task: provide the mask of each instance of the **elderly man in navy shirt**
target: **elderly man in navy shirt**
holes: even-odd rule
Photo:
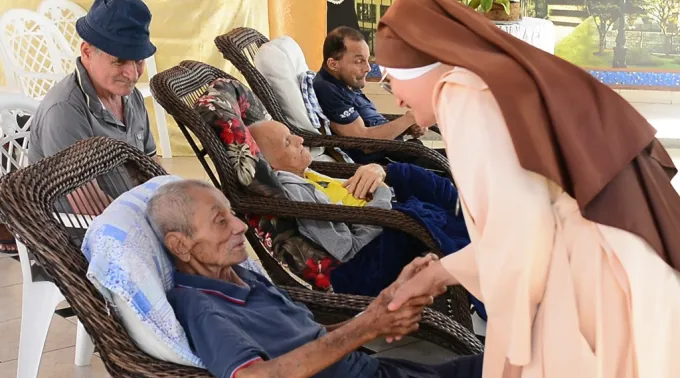
[[[406,268],[395,284],[383,292],[362,314],[347,322],[331,326],[323,326],[314,321],[312,313],[304,306],[296,303],[262,276],[237,266],[247,258],[244,233],[248,227],[234,215],[226,198],[221,192],[205,182],[187,180],[164,185],[149,202],[147,212],[149,218],[173,257],[177,271],[175,278],[177,287],[168,293],[168,298],[196,353],[215,377],[246,378],[250,377],[383,378],[400,378],[481,377],[481,355],[460,358],[439,366],[431,366],[400,360],[374,358],[355,349],[378,337],[399,337],[415,330],[424,307],[433,302],[431,297],[414,298],[398,311],[388,311],[387,306],[396,287],[430,263],[435,257],[431,255],[416,260]]]
[[[314,80],[314,90],[324,114],[329,118],[332,132],[342,136],[389,140],[403,140],[403,134],[409,134],[417,138],[426,130],[417,125],[414,116],[409,112],[395,120],[389,121],[378,111],[373,103],[361,92],[366,83],[366,76],[371,69],[369,61],[369,47],[360,31],[347,27],[339,27],[328,33],[323,46],[323,65]],[[417,163],[417,158],[396,154],[386,154],[382,152],[367,153],[359,150],[348,150],[347,152],[354,161],[361,164],[376,162],[385,163],[385,157],[400,162]],[[421,143],[416,138],[415,143]]]

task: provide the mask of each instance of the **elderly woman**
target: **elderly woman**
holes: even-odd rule
[[[574,377],[672,377],[680,370],[680,360],[675,356],[680,347],[680,286],[677,269],[680,262],[680,200],[669,181],[676,171],[671,159],[655,138],[655,129],[622,98],[579,68],[517,40],[455,0],[400,0],[381,18],[376,41],[376,60],[384,69],[399,104],[410,108],[421,126],[437,121],[441,129],[472,242],[468,247],[435,263],[401,287],[390,307],[395,310],[408,298],[441,285],[460,283],[487,305],[488,323],[483,377],[569,378]]]

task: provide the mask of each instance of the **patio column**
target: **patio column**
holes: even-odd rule
[[[320,68],[322,61],[322,47],[326,32],[326,13],[327,1],[323,0],[269,0],[268,5],[269,9],[269,22],[270,40],[285,35],[292,37],[301,47],[305,55],[308,66],[311,70],[316,71]]]

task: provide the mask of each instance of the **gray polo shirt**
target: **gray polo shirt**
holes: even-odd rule
[[[150,128],[148,115],[142,94],[136,89],[128,96],[124,97],[124,112],[126,125],[119,121],[104,107],[95,90],[86,71],[78,57],[76,64],[76,70],[51,88],[41,103],[36,113],[31,119],[30,138],[28,157],[30,163],[55,154],[81,140],[97,136],[105,136],[126,142],[151,156],[156,154],[156,146]]]

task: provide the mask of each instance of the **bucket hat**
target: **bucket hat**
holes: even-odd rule
[[[156,51],[156,47],[150,42],[149,27],[151,20],[151,14],[146,4],[141,0],[96,0],[86,15],[76,21],[76,30],[82,39],[110,55],[123,60],[143,60],[153,55]]]

